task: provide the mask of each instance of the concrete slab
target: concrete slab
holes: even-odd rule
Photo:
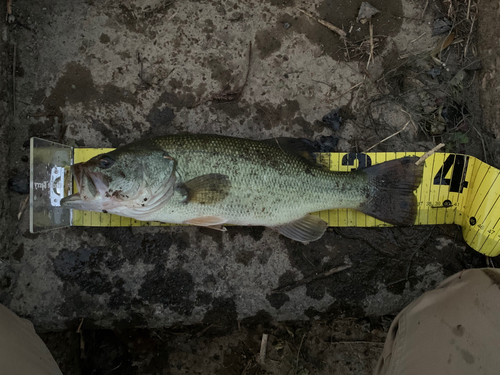
[[[0,174],[0,181],[28,170],[26,142],[32,135],[85,147],[115,147],[146,136],[183,132],[223,134],[260,139],[279,136],[316,137],[330,134],[340,139],[339,150],[363,150],[404,126],[401,104],[372,101],[373,97],[389,94],[381,79],[389,64],[396,64],[400,56],[427,51],[436,44],[431,35],[430,15],[423,15],[421,5],[408,1],[371,1],[382,13],[374,18],[375,60],[366,70],[367,44],[359,42],[347,48],[337,35],[298,11],[298,7],[350,31],[352,41],[361,41],[369,34],[368,27],[355,22],[359,1],[166,1],[94,2],[41,1],[35,3],[21,0],[13,3],[15,21],[2,27],[3,87],[15,87],[15,113],[12,90],[6,89],[0,107],[8,120],[0,129],[0,163],[8,168],[8,174]],[[262,314],[278,320],[290,320],[391,314],[458,269],[482,264],[483,258],[461,243],[457,228],[334,229],[319,241],[308,245],[293,242],[263,228],[231,228],[226,234],[192,227],[115,229],[74,228],[34,235],[29,233],[26,211],[18,222],[19,205],[26,197],[2,190],[0,225],[1,230],[0,301],[22,316],[29,317],[40,330],[59,330],[75,326],[85,317],[85,327],[157,327],[198,322],[224,324]],[[434,143],[418,135],[419,129],[409,128],[383,145],[385,150],[428,151]],[[320,121],[323,116],[340,105],[347,109],[343,127],[337,132]],[[217,94],[239,89],[246,80],[250,42],[252,46],[249,80],[237,101],[216,103]],[[324,272],[346,263],[352,268],[321,278]],[[311,282],[295,284],[304,277]]]

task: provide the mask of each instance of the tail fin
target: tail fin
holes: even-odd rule
[[[359,210],[364,213],[391,224],[398,225],[410,225],[414,224],[417,212],[417,199],[413,192],[419,187],[422,179],[423,169],[423,165],[414,165],[418,158],[414,157],[407,157],[399,159],[393,160],[359,170],[359,173],[367,173],[371,192],[366,202],[362,204]]]

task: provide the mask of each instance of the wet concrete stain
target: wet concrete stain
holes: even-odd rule
[[[384,283],[386,275],[394,275],[394,269],[386,269],[389,262],[386,256],[373,252],[368,258],[365,253],[373,250],[362,241],[344,238],[332,232],[328,232],[319,240],[307,245],[296,243],[286,239],[289,259],[293,267],[301,272],[304,277],[313,276],[329,270],[343,264],[347,255],[353,264],[348,272],[344,271],[305,284],[307,296],[319,300],[327,294],[335,298],[335,302],[323,312],[319,312],[313,309],[304,312],[307,316],[326,315],[330,314],[336,318],[344,314],[351,316],[363,316],[362,302],[368,293],[375,293],[375,284],[369,284],[367,280],[379,280]],[[280,278],[279,286],[292,285],[299,279],[289,273],[285,273]],[[336,245],[334,250],[328,250],[332,245]],[[329,259],[325,263],[324,259]],[[401,269],[402,273],[406,272]]]
[[[274,293],[266,295],[266,298],[269,302],[272,307],[278,310],[287,302],[291,299],[290,298],[286,293]]]
[[[211,324],[219,326],[228,326],[232,325],[236,323],[237,317],[236,305],[235,301],[231,298],[217,297],[212,302],[210,309],[208,309],[203,318],[203,323],[207,324]]]
[[[279,289],[293,284],[298,280],[299,276],[297,271],[291,270],[289,270],[279,276],[277,289]]]
[[[48,119],[44,129],[37,129],[40,125],[31,125],[30,132],[35,134],[43,131],[46,133],[50,131],[50,126],[54,125],[54,116],[59,117],[59,123],[62,123],[64,117],[61,109],[68,103],[73,104],[81,103],[85,108],[89,108],[94,103],[103,102],[118,105],[125,103],[135,106],[137,102],[133,94],[124,89],[111,84],[107,84],[100,87],[96,86],[89,69],[75,62],[71,62],[66,65],[64,72],[60,77],[48,97],[44,101],[45,95],[40,89],[32,98],[32,101],[39,102],[43,102],[45,115]]]
[[[125,261],[118,256],[117,252],[105,247],[100,246],[98,247],[83,247],[76,250],[62,249],[57,256],[53,259],[54,273],[63,281],[71,285],[78,286],[80,290],[92,295],[107,293],[113,294],[113,289],[119,284],[113,284],[106,273],[103,269],[114,270],[118,269]]]
[[[63,277],[77,277],[87,270],[99,269],[101,267],[111,270],[117,270],[123,265],[124,261],[116,248],[102,246],[92,247],[84,247],[74,250],[63,248],[53,260],[53,263],[56,271]]]
[[[282,8],[294,6],[294,0],[268,0],[271,5],[278,7],[284,7]]]
[[[101,43],[106,44],[110,42],[110,37],[106,34],[102,33],[104,34],[101,34],[100,39],[99,39]]]
[[[51,92],[51,94],[46,100],[44,105],[46,110],[53,110],[57,111],[65,105],[65,100],[72,104],[81,103],[87,106],[99,96],[99,92],[95,86],[93,80],[91,73],[89,69],[75,62],[71,62],[66,65],[63,75],[59,78],[55,87]]]
[[[312,282],[307,285],[306,294],[309,297],[316,300],[320,300],[324,298],[325,294],[325,288],[324,283],[322,280],[318,280]]]
[[[212,303],[213,299],[213,297],[210,293],[202,291],[197,291],[196,296],[195,305],[198,306],[206,306]]]
[[[158,303],[182,315],[190,315],[194,307],[194,303],[191,297],[194,290],[194,282],[190,273],[181,269],[167,269],[164,264],[156,264],[155,268],[147,273],[142,284],[138,294],[143,301],[151,304]]]
[[[93,118],[92,123],[92,127],[96,130],[100,132],[107,141],[109,141],[112,147],[118,147],[123,141],[125,135],[129,133],[129,129],[123,126],[114,126],[114,127],[105,124],[101,121]]]
[[[262,125],[265,129],[270,130],[280,124],[291,124],[300,109],[300,106],[297,100],[290,100],[286,99],[284,103],[280,104],[276,107],[270,103],[254,104],[257,111],[257,115],[253,116],[252,120],[256,123]]]
[[[272,53],[276,52],[280,49],[281,45],[281,40],[280,40],[283,36],[283,32],[278,31],[277,27],[267,30],[261,30],[256,33],[255,38],[255,45],[259,52],[259,56],[261,59],[265,59],[269,57]]]
[[[255,256],[255,252],[253,251],[249,251],[241,250],[236,253],[235,260],[236,262],[241,264],[247,267]]]
[[[186,108],[190,108],[196,103],[196,99],[195,95],[191,92],[180,92],[173,90],[175,91],[167,91],[163,92],[155,104],[155,106],[160,106],[161,104],[165,104],[169,107],[177,109]]]
[[[268,311],[263,310],[259,310],[254,316],[247,317],[241,320],[241,324],[246,327],[250,329],[255,329],[259,327],[266,329],[270,328],[272,326],[274,319]]]
[[[246,118],[251,118],[251,106],[247,105],[240,102],[225,102],[227,103],[222,102],[220,103],[212,102],[209,107],[209,109],[213,114],[220,111],[224,113],[229,117],[239,121],[242,126]],[[258,120],[256,123],[259,124]]]
[[[98,98],[100,101],[107,103],[117,105],[121,103],[127,103],[133,106],[137,105],[137,101],[133,94],[123,88],[110,84],[106,84],[101,87],[102,93]]]
[[[174,111],[171,108],[167,107],[160,109],[160,103],[156,102],[146,117],[146,120],[150,123],[151,127],[147,133],[147,136],[152,136],[168,134],[169,126],[175,117]]]
[[[152,234],[146,233],[133,233],[131,228],[105,228],[100,230],[100,233],[112,243],[121,247],[121,257],[134,266],[139,260],[146,264],[156,264],[160,263],[165,264],[168,259],[170,248],[174,242],[178,249],[182,250],[189,246],[188,238],[181,235],[173,237],[170,233],[165,232]]]
[[[213,33],[218,29],[214,23],[211,19],[205,19],[203,23],[204,26],[202,30],[204,33],[209,34],[205,36],[207,37],[205,38],[210,39],[212,35],[208,35]]]
[[[12,253],[12,258],[17,261],[20,262],[24,255],[24,245],[25,244],[21,243],[13,254]]]
[[[236,73],[225,65],[224,62],[217,58],[212,58],[205,61],[206,66],[210,69],[211,73],[211,79],[215,80],[221,84],[220,91],[235,89],[241,85],[244,78],[243,73]]]
[[[273,252],[273,250],[269,247],[264,247],[263,249],[262,247],[258,253],[257,257],[259,264],[263,265],[267,264]]]

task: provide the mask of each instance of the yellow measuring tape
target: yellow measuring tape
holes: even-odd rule
[[[464,239],[474,249],[488,256],[500,255],[500,189],[499,170],[473,157],[459,154],[435,153],[425,160],[424,172],[421,186],[415,191],[418,201],[418,213],[414,225],[455,224],[462,226]],[[333,171],[348,171],[360,167],[364,167],[407,156],[422,156],[424,153],[408,152],[377,153],[329,153],[321,154],[319,160]],[[132,219],[109,214],[73,210],[72,226],[165,226],[172,225],[156,222],[143,222]],[[337,209],[315,213],[333,227],[383,227],[391,225],[354,210],[346,209]],[[74,163],[83,162],[98,154],[105,153],[114,150],[107,148],[79,148],[74,150]]]

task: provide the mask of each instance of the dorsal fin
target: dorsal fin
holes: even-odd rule
[[[320,150],[313,146],[313,142],[304,142],[308,141],[302,138],[283,137],[273,138],[260,141],[262,142],[280,149],[284,152],[290,153],[303,158],[312,164],[318,166],[314,153],[320,152]]]

